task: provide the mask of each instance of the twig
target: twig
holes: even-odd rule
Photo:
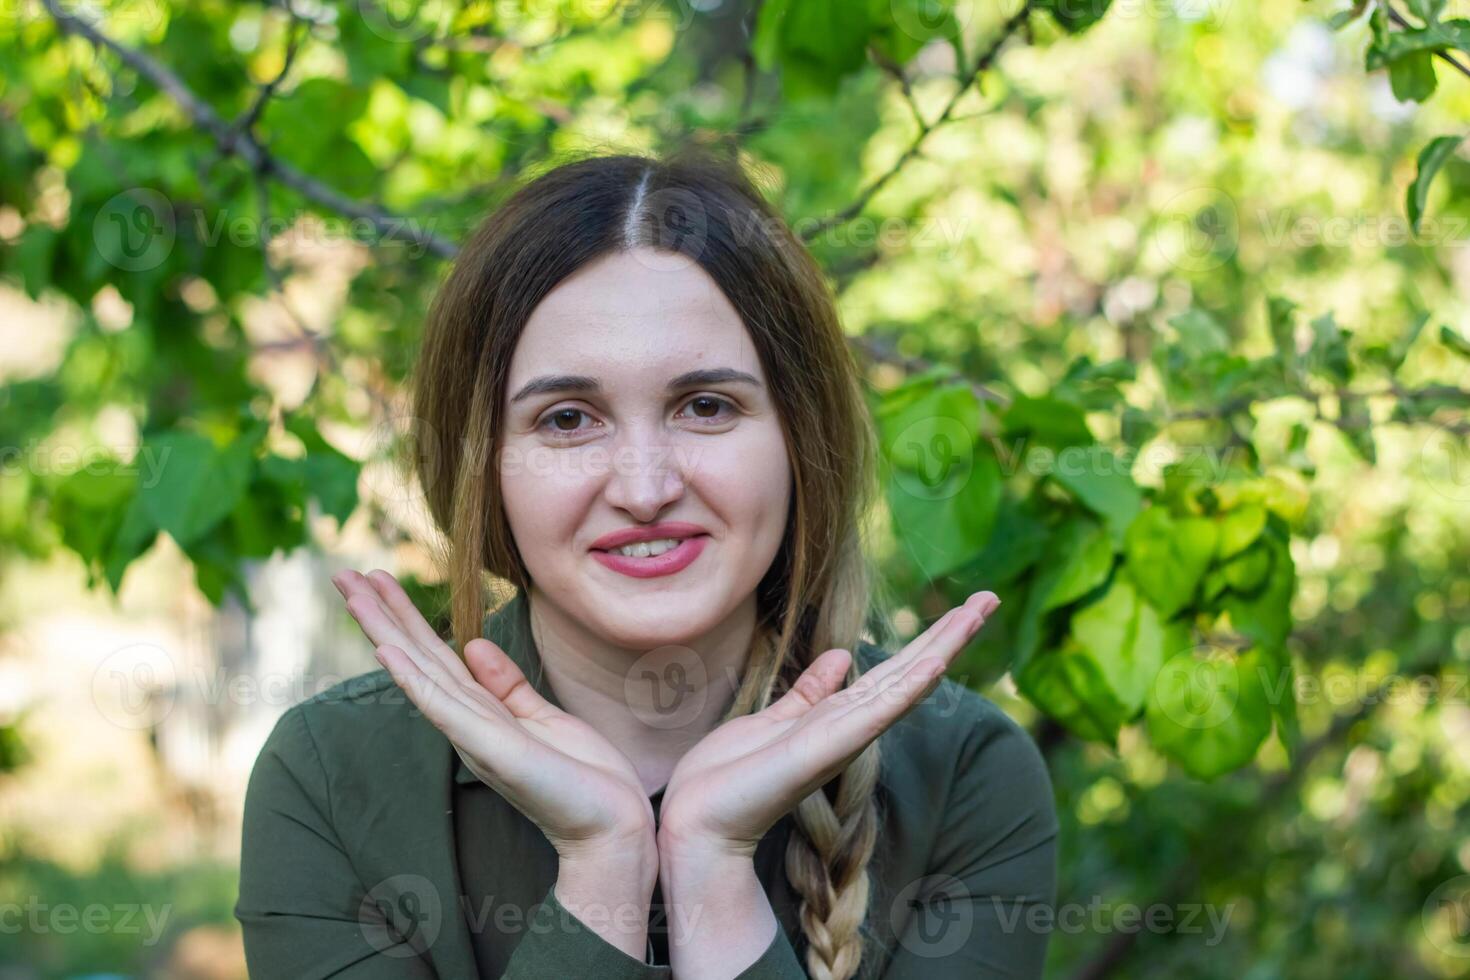
[[[1412,30],[1416,28],[1394,9],[1388,0],[1380,0],[1382,6],[1393,21],[1402,28]],[[1434,54],[1451,65],[1464,75],[1470,78],[1470,69],[1460,62],[1446,51],[1438,50]]]
[[[40,0],[62,32],[80,35],[97,47],[109,49],[124,63],[172,98],[195,123],[213,136],[222,153],[239,157],[254,171],[265,174],[315,203],[352,217],[366,220],[385,238],[421,245],[440,257],[452,258],[457,250],[454,243],[426,231],[418,231],[412,223],[383,209],[352,199],[272,155],[248,133],[235,134],[230,124],[171,71],[145,54],[121,44],[90,23],[64,10],[59,0]]]
[[[919,154],[923,143],[930,134],[948,121],[960,100],[985,70],[989,68],[1004,44],[1026,20],[1031,11],[1034,0],[1028,0],[1003,24],[999,35],[979,58],[945,106],[940,115],[931,124],[919,119],[920,131],[909,146],[893,165],[866,188],[855,201],[832,217],[816,223],[812,228],[804,232],[802,237],[809,242],[831,228],[846,222],[861,212],[874,195],[912,159]]]

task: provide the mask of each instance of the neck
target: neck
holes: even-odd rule
[[[755,594],[703,636],[671,641],[653,648],[626,647],[611,643],[562,610],[548,595],[531,585],[529,611],[532,634],[547,679],[564,710],[593,726],[632,761],[649,796],[664,786],[681,756],[717,725],[734,698],[755,632]]]

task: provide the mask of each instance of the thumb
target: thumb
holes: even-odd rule
[[[793,720],[803,715],[813,707],[840,689],[851,662],[851,654],[843,648],[833,648],[822,653],[808,666],[786,694],[766,709],[765,714],[774,719],[784,721]]]
[[[466,643],[464,649],[465,660],[474,679],[517,717],[529,717],[550,706],[549,702],[528,682],[520,668],[500,647],[485,638],[475,638]]]

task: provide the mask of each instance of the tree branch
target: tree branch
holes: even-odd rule
[[[232,126],[167,68],[143,53],[121,44],[87,21],[64,10],[60,0],[40,0],[62,32],[80,35],[97,48],[110,50],[125,64],[173,99],[193,122],[213,136],[222,153],[239,157],[253,170],[265,174],[317,204],[351,217],[367,220],[383,238],[419,244],[440,257],[452,258],[458,250],[452,242],[416,228],[414,224],[383,209],[352,199],[272,155],[247,132],[236,132]]]
[[[1034,0],[1026,0],[1017,12],[1005,21],[998,36],[986,51],[982,53],[937,118],[931,123],[926,123],[919,117],[920,132],[895,163],[864,190],[855,201],[834,216],[817,223],[801,237],[808,243],[831,228],[844,223],[859,214],[875,194],[893,178],[912,159],[920,153],[923,143],[930,134],[949,121],[957,104],[984,71],[990,67],[1004,44],[1026,20],[1031,11]]]

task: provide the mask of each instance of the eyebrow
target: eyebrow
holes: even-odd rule
[[[532,396],[551,393],[576,392],[599,393],[603,390],[600,381],[596,378],[584,375],[547,375],[533,379],[522,387],[511,399],[512,405]],[[760,388],[762,383],[749,373],[726,367],[689,371],[670,380],[665,388],[671,394],[686,388],[732,382],[744,383]]]

